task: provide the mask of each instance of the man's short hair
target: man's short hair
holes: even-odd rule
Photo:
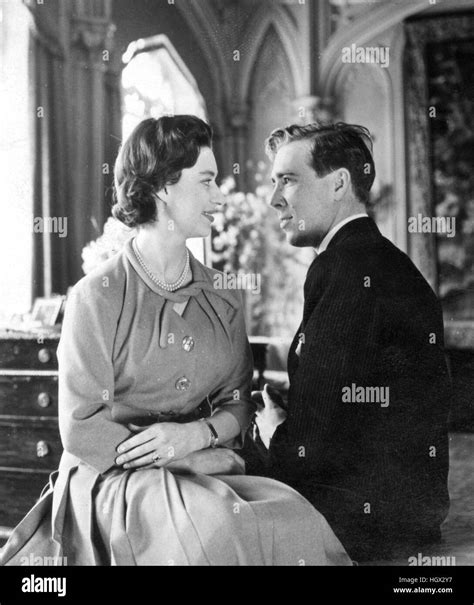
[[[372,140],[369,130],[362,126],[340,122],[332,124],[323,124],[317,122],[303,126],[294,125],[274,130],[266,142],[266,152],[272,160],[281,146],[292,142],[306,140],[311,141],[311,164],[318,177],[323,177],[340,168],[346,168],[350,174],[354,192],[360,202],[366,204],[369,200],[369,193],[375,179],[375,168],[372,153]]]

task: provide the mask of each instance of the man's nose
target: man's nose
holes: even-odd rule
[[[281,192],[281,188],[277,185],[276,185],[271,196],[270,200],[270,204],[273,208],[278,209],[282,207],[286,204],[286,202],[283,197]]]

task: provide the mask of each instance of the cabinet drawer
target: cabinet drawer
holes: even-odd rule
[[[38,499],[43,489],[48,484],[48,473],[36,473],[4,470],[0,470],[0,525],[4,527],[13,527],[17,525]]]
[[[0,415],[25,416],[37,416],[56,417],[58,413],[57,396],[58,398],[58,380],[57,376],[4,376],[0,374]]]
[[[7,369],[38,369],[42,370],[49,369],[57,369],[58,364],[56,353],[58,342],[57,340],[46,340],[42,343],[38,343],[36,340],[28,339],[0,339],[0,368]]]
[[[56,470],[59,464],[62,448],[59,433],[57,419],[37,419],[33,417],[27,420],[21,419],[10,419],[0,418],[0,467],[4,467],[20,469],[39,469],[51,471]]]

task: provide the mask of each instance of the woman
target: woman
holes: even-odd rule
[[[15,531],[2,554],[3,563],[15,564],[28,552],[67,557],[67,564],[159,565],[254,565],[351,564],[344,550],[323,517],[305,499],[289,487],[269,479],[244,476],[243,460],[229,448],[240,447],[255,409],[250,397],[252,362],[241,305],[235,292],[215,288],[217,272],[202,265],[186,249],[186,238],[208,236],[221,197],[215,181],[217,174],[210,127],[194,116],[176,116],[142,121],[122,147],[115,168],[116,203],[113,214],[128,226],[138,228],[138,235],[126,244],[123,251],[75,285],[68,303],[59,350],[59,422],[64,451],[57,479]]]

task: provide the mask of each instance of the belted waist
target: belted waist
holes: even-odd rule
[[[145,426],[160,422],[168,422],[185,423],[194,421],[211,415],[211,406],[207,398],[197,407],[191,411],[185,414],[175,410],[165,411],[150,410],[142,409],[125,405],[115,405],[112,409],[112,417],[115,422],[126,425],[130,423],[140,426]]]

